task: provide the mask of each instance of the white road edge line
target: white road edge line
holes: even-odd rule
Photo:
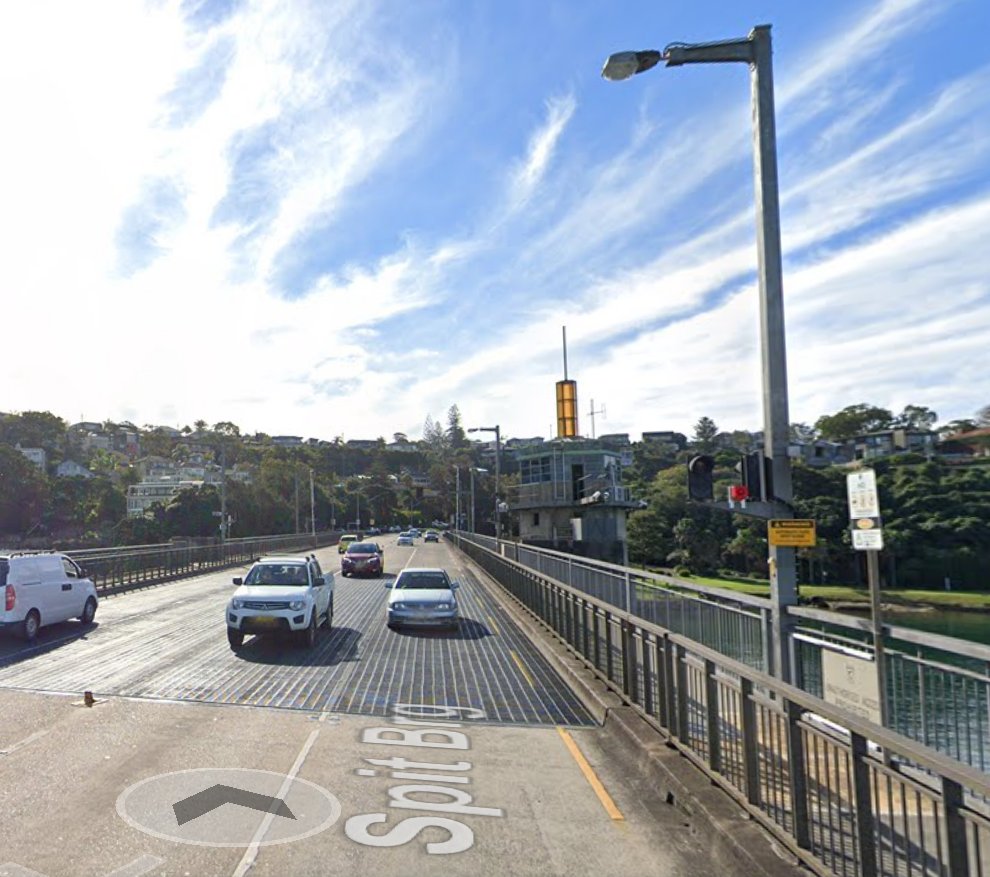
[[[0,750],[0,756],[6,756],[21,748],[42,737],[49,733],[50,729],[38,731],[19,741],[7,747]]]
[[[107,875],[107,877],[140,877],[161,865],[166,861],[161,858],[148,854],[144,854],[121,868],[115,870]]]
[[[253,865],[256,860],[260,843],[274,819],[275,814],[270,812],[265,817],[255,834],[249,846],[231,877],[244,877]],[[320,732],[319,730],[313,730],[304,744],[278,792],[276,797],[284,800],[285,794],[302,765]]]

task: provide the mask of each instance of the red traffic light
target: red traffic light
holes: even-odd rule
[[[742,484],[736,484],[729,487],[729,497],[732,502],[744,502],[749,499],[749,490],[747,486]]]

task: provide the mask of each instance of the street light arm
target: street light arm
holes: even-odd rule
[[[751,37],[738,39],[696,44],[688,44],[674,43],[664,48],[663,59],[668,67],[692,63],[712,63],[735,62],[753,63],[754,53]]]

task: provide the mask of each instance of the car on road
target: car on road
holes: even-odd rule
[[[399,532],[396,545],[401,546],[412,546],[416,543],[413,534],[407,531]]]
[[[394,580],[384,586],[390,590],[387,607],[387,626],[394,630],[406,625],[443,626],[456,629],[459,622],[459,610],[454,591],[459,588],[459,582],[451,580],[447,572],[441,568],[415,568],[410,567],[402,570]]]
[[[439,533],[431,530],[432,531],[427,531],[424,537],[424,543],[430,542],[439,543]]]
[[[352,543],[359,541],[361,537],[357,534],[352,533],[350,534],[345,534],[340,537],[338,544],[338,553],[343,555],[346,551],[348,546]]]
[[[314,555],[304,556],[271,556],[258,559],[245,577],[234,577],[232,583],[238,586],[226,609],[227,637],[232,650],[240,649],[246,634],[291,634],[307,647],[312,648],[316,643],[317,628],[322,624],[327,629],[331,629],[334,607],[334,576],[332,572],[324,573]]]
[[[381,576],[384,571],[383,549],[378,543],[370,542],[351,542],[341,560],[341,571],[343,576]]]
[[[56,552],[0,552],[0,632],[12,631],[28,642],[35,639],[41,627],[76,618],[89,625],[94,619],[98,604],[98,597],[94,583],[87,577],[81,567],[66,555]]]

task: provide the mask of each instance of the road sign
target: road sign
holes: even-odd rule
[[[854,549],[858,550],[879,551],[883,549],[883,539],[882,530],[878,528],[876,529],[854,529],[852,532],[852,540]]]
[[[875,471],[871,469],[862,469],[847,474],[847,490],[850,518],[876,518],[880,517]]]
[[[770,545],[780,547],[814,547],[816,543],[816,534],[815,521],[811,519],[781,519],[768,521],[768,540]]]

